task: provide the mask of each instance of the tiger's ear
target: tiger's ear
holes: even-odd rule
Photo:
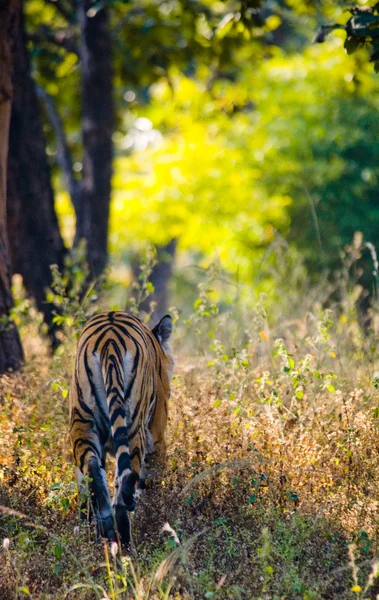
[[[167,343],[172,333],[173,326],[172,319],[170,315],[165,315],[159,322],[152,330],[152,332],[157,339],[159,343],[163,346]]]

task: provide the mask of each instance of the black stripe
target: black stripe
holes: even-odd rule
[[[110,420],[112,428],[117,418],[121,416],[121,417],[125,418],[125,408],[123,405],[122,407],[118,407],[112,412]]]
[[[131,465],[129,453],[125,451],[125,452],[122,453],[118,459],[117,464],[118,476],[121,476],[124,471],[127,470],[131,470]]]
[[[81,354],[85,348],[86,344],[88,344],[91,339],[91,338],[95,336],[101,332],[106,328],[105,331],[105,335],[111,328],[108,322],[104,323],[103,323],[98,327],[95,330],[91,331],[87,337],[83,336],[85,335],[83,334],[88,332],[83,332],[80,338],[79,345],[79,352],[77,356],[77,363],[79,359]]]
[[[115,326],[115,324],[113,324],[112,331],[114,334],[118,339],[122,346],[126,353],[127,349],[124,337],[120,335]],[[129,337],[131,336],[126,336]]]
[[[108,379],[112,377],[113,372],[115,373],[116,377],[117,383],[122,390],[123,390],[124,386],[124,379],[121,375],[120,373],[119,366],[115,357],[114,356],[110,356],[108,360],[108,366],[107,375],[106,379],[108,384]]]
[[[141,465],[141,452],[139,447],[137,445],[137,448],[136,446],[130,456],[130,457],[131,462],[133,458],[137,457],[140,465]]]
[[[119,426],[114,433],[114,448],[115,454],[116,454],[119,448],[123,445],[128,446],[128,428],[125,426]]]
[[[141,428],[141,423],[138,423],[135,429],[130,432],[128,436],[128,442],[130,442],[137,434]]]
[[[78,379],[77,374],[76,375],[75,380],[76,388],[78,399],[79,404],[83,411],[93,417],[93,413],[92,411],[87,405],[84,400],[83,395]]]
[[[108,325],[106,329],[99,334],[94,345],[93,349],[93,353],[95,353],[97,350],[101,342],[107,334],[111,331],[112,331],[112,326]]]
[[[105,411],[102,404],[101,400],[98,396],[97,391],[92,379],[93,373],[91,367],[89,366],[88,359],[87,350],[84,356],[84,362],[87,374],[91,389],[91,392],[94,398],[101,417],[103,421],[101,424],[96,421],[97,426],[104,431],[104,429],[109,429],[109,415]]]
[[[92,420],[83,418],[78,412],[78,416],[74,417],[71,418],[70,426],[71,430],[76,423],[87,424],[92,424],[93,422]]]
[[[94,453],[100,460],[101,456],[98,448],[95,443],[94,443],[89,440],[81,438],[79,438],[74,442],[73,451],[76,463],[78,462],[77,460],[76,453],[79,445],[83,445],[86,447],[84,451],[80,453],[80,469],[82,472],[86,455],[90,452]]]
[[[109,412],[110,416],[111,416],[113,409],[113,408],[115,404],[119,404],[121,399],[121,403],[125,411],[125,406],[123,398],[121,398],[120,394],[116,394],[118,395],[114,395],[110,401],[108,406],[109,408]]]
[[[107,400],[112,394],[123,402],[124,399],[119,390],[117,387],[108,387],[108,389],[106,391]]]
[[[98,321],[102,319],[106,319],[108,314],[103,312],[92,316],[89,318],[85,325],[84,330],[89,326],[92,325]]]

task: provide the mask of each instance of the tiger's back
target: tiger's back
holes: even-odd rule
[[[79,340],[70,397],[70,431],[75,462],[79,478],[84,474],[92,479],[91,495],[96,516],[99,534],[114,539],[113,515],[104,471],[106,455],[108,451],[116,456],[117,466],[113,507],[119,531],[124,541],[128,541],[130,527],[126,512],[135,509],[135,486],[145,478],[146,457],[155,453],[161,458],[165,455],[165,432],[167,421],[167,403],[169,395],[169,384],[173,368],[173,360],[167,343],[172,329],[172,322],[169,316],[164,317],[152,331],[137,318],[123,312],[111,312],[97,315],[91,318],[84,328]]]

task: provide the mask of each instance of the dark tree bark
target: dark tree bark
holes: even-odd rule
[[[27,53],[23,18],[21,14],[19,25],[13,37],[11,47],[13,62],[13,75],[14,95],[12,109],[9,145],[8,172],[8,228],[13,272],[21,274],[28,293],[35,298],[37,308],[43,313],[45,320],[48,324],[53,343],[55,342],[55,328],[52,322],[54,306],[46,301],[46,289],[50,287],[52,282],[51,265],[56,264],[62,270],[65,249],[59,229],[54,206],[54,200],[49,167],[46,152],[39,105],[35,85],[31,77],[29,57]]]
[[[82,127],[83,149],[83,174],[77,213],[75,244],[84,239],[87,245],[87,259],[92,277],[98,277],[105,267],[107,260],[107,246],[112,167],[112,137],[114,122],[114,115],[112,91],[113,76],[112,63],[112,46],[108,26],[108,18],[106,3],[100,4],[91,0],[78,0],[78,18],[81,31],[80,52],[82,75]]]
[[[167,314],[168,306],[168,286],[172,273],[178,239],[174,238],[169,243],[162,246],[156,246],[157,256],[157,262],[152,270],[149,280],[154,285],[154,293],[149,296],[143,301],[139,307],[140,311],[149,312],[151,302],[155,302],[156,306],[150,317],[152,323],[158,322],[163,316]]]
[[[10,370],[16,370],[21,366],[23,359],[23,352],[17,329],[9,317],[9,312],[13,304],[10,288],[10,265],[6,223],[7,165],[9,130],[11,111],[12,89],[11,72],[11,58],[9,48],[9,43],[14,34],[20,10],[19,2],[15,0],[0,0],[0,373],[4,373]]]

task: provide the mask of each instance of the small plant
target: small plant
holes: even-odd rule
[[[379,561],[375,560],[372,564],[370,572],[366,579],[366,583],[361,585],[360,586],[360,581],[362,577],[359,566],[356,561],[356,554],[357,546],[354,544],[350,544],[348,547],[349,560],[349,564],[351,568],[353,581],[354,582],[351,588],[351,590],[354,594],[356,598],[364,599],[372,586],[374,585],[375,581],[379,576]]]
[[[126,310],[139,317],[141,306],[150,295],[154,293],[154,286],[149,279],[154,267],[157,263],[157,254],[155,248],[152,246],[147,246],[144,253],[143,252],[140,258],[140,263],[137,272],[137,278],[131,283],[130,290],[126,303]],[[151,315],[154,311],[156,307],[156,301],[151,301],[148,306],[144,319],[145,322],[149,321]]]

